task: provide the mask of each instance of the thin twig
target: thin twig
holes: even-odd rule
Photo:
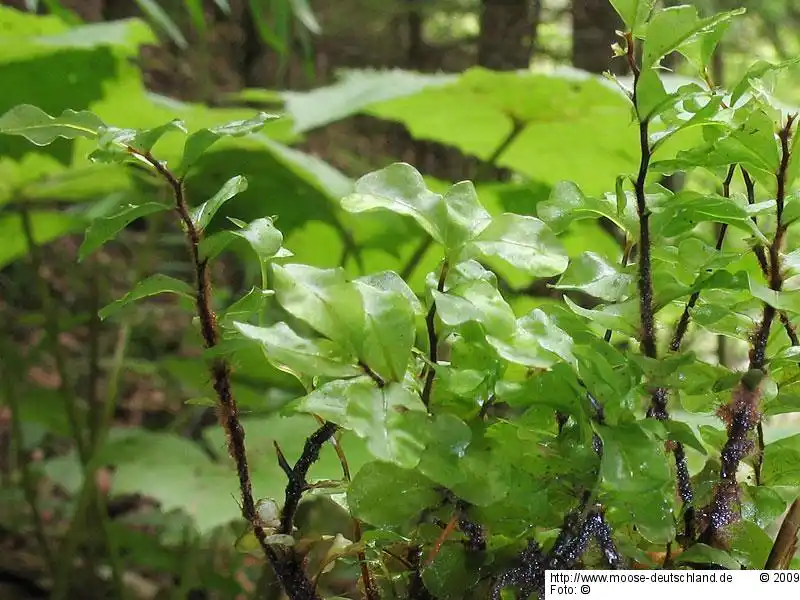
[[[215,392],[218,400],[217,405],[220,422],[226,434],[229,452],[236,466],[240,489],[243,515],[250,525],[265,555],[271,564],[284,590],[292,600],[318,600],[319,596],[303,569],[302,561],[293,549],[281,549],[270,545],[267,541],[267,535],[259,519],[253,494],[245,443],[245,432],[239,420],[238,408],[231,389],[230,366],[223,358],[216,358],[210,368]],[[207,261],[201,258],[199,247],[203,232],[192,222],[182,182],[163,163],[155,159],[150,152],[142,153],[128,147],[129,152],[142,158],[163,178],[172,190],[176,210],[185,230],[195,274],[195,302],[204,343],[207,348],[214,348],[219,341],[215,315],[212,309],[210,275]]]
[[[798,532],[800,532],[800,497],[793,502],[793,503],[787,512],[764,567],[765,570],[783,570],[788,569],[797,549],[798,539]]]
[[[279,464],[286,475],[288,480],[285,492],[285,500],[281,516],[281,523],[278,533],[291,535],[294,525],[294,518],[303,493],[308,489],[307,475],[310,468],[318,458],[322,446],[333,436],[337,429],[336,425],[330,422],[326,422],[307,438],[301,455],[293,467],[289,465],[276,443],[276,449],[278,453]]]
[[[361,572],[361,576],[367,600],[378,600],[379,594],[370,571],[365,552],[361,549],[357,554]],[[336,453],[340,463],[344,480],[348,485],[351,481],[351,472],[347,458],[338,436],[334,434],[330,438],[330,442]],[[362,537],[361,522],[353,516],[352,521],[353,527],[354,543],[360,542]],[[321,425],[324,425],[324,421],[318,417],[317,418]]]
[[[679,351],[683,339],[688,329],[689,322],[691,317],[691,312],[694,308],[700,296],[700,290],[693,293],[687,303],[676,327],[670,346],[670,351],[675,352]],[[722,184],[723,188],[723,197],[730,198],[730,185],[736,169],[736,165],[731,165],[725,178]],[[721,251],[724,243],[728,225],[723,223],[719,230],[715,246],[716,251]]]

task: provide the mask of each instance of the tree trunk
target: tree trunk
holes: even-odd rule
[[[622,23],[615,11],[608,0],[572,0],[573,37],[572,60],[573,66],[594,73],[601,73],[605,71],[610,71],[617,74],[624,74],[627,70],[627,66],[622,59],[612,60],[611,45],[619,40],[614,32],[622,28]]]
[[[478,42],[478,64],[492,70],[508,70],[527,69],[530,63],[541,7],[541,0],[482,0],[480,19],[480,34]]]

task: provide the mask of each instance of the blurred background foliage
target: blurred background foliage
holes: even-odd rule
[[[592,195],[613,189],[613,175],[637,169],[636,136],[628,103],[602,73],[609,70],[625,81],[625,64],[610,57],[619,20],[605,0],[27,0],[4,0],[0,6],[0,114],[23,102],[58,115],[65,107],[90,110],[115,127],[147,128],[179,117],[192,130],[251,116],[256,109],[282,115],[257,135],[220,141],[200,162],[187,180],[188,197],[199,204],[235,173],[246,175],[250,186],[216,215],[211,229],[225,227],[227,215],[246,220],[273,215],[297,261],[323,267],[341,265],[353,273],[392,269],[408,277],[418,292],[438,259],[409,221],[380,214],[347,215],[337,205],[357,176],[400,159],[416,165],[433,190],[469,177],[489,211],[531,214],[557,181],[570,178]],[[0,597],[33,597],[44,594],[42,559],[32,543],[16,465],[30,459],[36,464],[52,536],[65,536],[86,481],[68,442],[64,397],[76,402],[89,422],[106,397],[115,403],[114,418],[94,485],[109,496],[104,511],[117,558],[126,563],[126,584],[140,597],[261,597],[271,584],[259,560],[232,551],[240,529],[235,482],[209,400],[214,396],[205,373],[197,367],[199,342],[189,314],[172,300],[156,300],[126,312],[121,320],[100,323],[95,312],[156,269],[180,278],[191,277],[181,236],[167,215],[132,223],[121,239],[86,261],[76,261],[83,232],[91,220],[162,193],[134,170],[88,162],[88,143],[63,140],[41,149],[17,138],[0,139],[0,297],[3,398],[20,397],[21,446],[13,444],[9,403],[0,406]],[[284,480],[274,458],[273,439],[294,457],[314,424],[304,417],[280,418],[275,411],[299,393],[293,380],[268,365],[259,351],[248,346],[235,351],[235,392],[244,410],[257,496],[281,496]],[[800,8],[794,0],[697,0],[701,14],[745,6],[749,13],[734,22],[716,55],[709,78],[720,86],[738,80],[755,58],[778,61],[800,53]],[[220,305],[246,292],[260,276],[244,245],[215,269]],[[562,237],[572,257],[591,250],[617,262],[620,247],[602,223],[575,222]],[[110,553],[101,540],[86,535],[79,541],[84,598],[104,597],[103,565]],[[542,282],[499,271],[519,311],[559,297]],[[332,534],[350,525],[322,499],[305,505],[309,529]],[[313,476],[337,479],[340,465],[328,447]],[[154,151],[161,160],[176,161],[183,142],[166,136]],[[788,105],[800,104],[800,86],[789,84],[775,92]],[[679,85],[690,71],[675,57],[668,82]],[[354,472],[365,455],[355,439],[346,441]],[[687,141],[678,139],[662,148],[657,158],[668,158]],[[338,587],[334,571],[324,585],[342,595],[353,591]],[[44,335],[54,320],[57,336]]]

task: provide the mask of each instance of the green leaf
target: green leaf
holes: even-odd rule
[[[174,119],[158,127],[137,132],[134,138],[129,144],[131,147],[143,154],[149,153],[155,145],[163,136],[172,131],[176,131],[186,134],[186,129],[184,123],[178,119]]]
[[[540,220],[534,217],[505,213],[495,218],[475,239],[471,244],[480,256],[484,258],[496,257],[531,276],[540,277],[548,277],[560,274],[568,267],[568,257],[561,243],[553,232]]]
[[[279,368],[304,375],[342,378],[362,375],[362,370],[355,363],[354,357],[346,355],[339,346],[325,339],[310,340],[300,337],[285,323],[280,322],[268,327],[259,327],[240,322],[233,324],[242,335],[261,344],[268,359]]]
[[[426,409],[418,396],[397,383],[391,383],[379,389],[369,377],[360,377],[355,379],[327,383],[298,401],[294,406],[295,410],[318,415],[356,433],[360,437],[366,440],[368,450],[376,459],[393,463],[404,468],[415,468],[424,445]]]
[[[106,126],[100,118],[88,111],[76,111],[69,109],[65,110],[59,117],[52,117],[37,107],[29,104],[23,104],[10,109],[0,117],[0,133],[23,136],[35,145],[42,146],[48,145],[60,137],[68,139],[86,138],[95,139]]]
[[[405,469],[394,465],[380,462],[371,462],[364,465],[348,487],[347,498],[353,516],[376,527],[399,529],[414,528],[416,519],[426,509],[436,506],[441,500],[432,482],[414,470]]]
[[[565,296],[564,300],[570,310],[576,314],[584,317],[594,324],[604,329],[609,330],[636,338],[639,332],[639,313],[638,300],[634,299],[619,303],[600,306],[594,309],[588,309],[581,307]]]
[[[687,447],[690,447],[707,456],[707,450],[693,430],[687,423],[671,419],[664,422],[669,436],[669,439],[680,443]]]
[[[178,27],[156,0],[134,0],[145,15],[152,21],[181,49],[184,50],[188,47],[187,41]]]
[[[719,565],[729,570],[740,570],[741,566],[739,562],[732,558],[727,552],[707,545],[702,543],[696,543],[676,558],[676,564],[696,563],[705,564],[714,564]]]
[[[626,200],[623,211],[618,210],[619,199],[614,195],[609,195],[598,198],[587,197],[577,185],[570,181],[561,181],[554,186],[548,200],[541,202],[537,205],[537,214],[554,232],[559,234],[565,231],[572,221],[586,219],[597,219],[602,216],[607,218],[616,224],[632,238],[638,237],[638,221],[633,194],[627,193],[623,194]]]
[[[779,310],[787,311],[793,313],[800,313],[800,289],[781,291],[776,291],[755,281],[751,276],[749,279],[749,288],[752,295],[757,298]]]
[[[443,323],[450,327],[457,327],[467,322],[474,321],[482,324],[487,333],[499,339],[505,339],[512,335],[516,328],[516,319],[513,311],[494,285],[484,280],[477,280],[460,285],[443,293],[433,290],[433,296],[435,301],[437,314]]]
[[[278,302],[291,314],[307,323],[318,332],[340,345],[349,352],[357,355],[362,344],[360,339],[365,318],[362,299],[357,289],[347,281],[343,269],[317,269],[306,265],[290,264],[285,266],[273,265],[275,291]]]
[[[364,176],[355,183],[355,193],[342,199],[342,205],[345,210],[356,213],[378,209],[385,209],[401,215],[412,217],[437,242],[444,244],[445,236],[442,225],[446,217],[446,210],[442,196],[428,190],[421,174],[413,167],[405,163],[397,163]]]
[[[641,26],[645,23],[651,12],[656,0],[611,0],[611,4],[620,16],[628,29],[635,34],[639,33]]]
[[[744,9],[736,10],[718,14],[705,19],[698,18],[697,7],[687,5],[666,8],[656,13],[647,25],[645,46],[642,61],[643,68],[649,68],[657,65],[663,57],[690,42],[694,42],[701,36],[714,35],[717,29],[735,16],[744,13]]]
[[[237,175],[227,181],[212,198],[192,210],[190,217],[195,226],[202,230],[206,228],[222,205],[239,193],[244,192],[247,188],[247,181],[244,177]]]
[[[556,284],[550,286],[556,289],[581,291],[592,296],[613,302],[617,302],[628,298],[633,290],[634,278],[633,274],[620,272],[620,268],[607,262],[604,258],[593,252],[586,252],[571,261],[567,269]]]
[[[630,512],[631,521],[645,538],[654,543],[665,543],[671,541],[675,534],[675,525],[672,517],[674,500],[674,481],[663,441],[645,431],[644,422],[619,424],[613,427],[597,425],[597,431],[603,442],[603,453],[600,471],[603,489],[612,499],[614,505]]]
[[[155,274],[140,282],[128,293],[124,296],[101,309],[98,314],[103,320],[117,313],[130,304],[144,298],[164,293],[173,293],[192,300],[194,299],[194,292],[191,286],[185,282],[163,274]]]
[[[404,296],[410,304],[415,314],[420,315],[424,313],[423,307],[419,299],[413,291],[403,279],[396,273],[392,271],[385,271],[358,278],[356,281],[361,282],[379,290],[398,293]]]
[[[130,223],[141,217],[158,212],[169,210],[170,207],[159,203],[149,202],[138,205],[129,204],[113,215],[96,219],[88,227],[82,244],[79,250],[79,260],[83,260],[89,255],[104,244]]]
[[[223,312],[218,315],[220,326],[224,328],[234,328],[237,321],[245,322],[254,317],[262,313],[265,307],[265,301],[267,297],[274,295],[274,291],[253,286],[249,292],[234,302]]]
[[[777,440],[766,445],[764,449],[764,458],[762,470],[762,484],[768,486],[800,486],[800,434],[798,434]]]
[[[176,172],[181,175],[185,174],[194,163],[217,141],[223,137],[241,137],[259,131],[269,121],[279,118],[278,116],[260,112],[250,119],[233,121],[216,127],[199,129],[188,136],[184,146],[182,160]]]
[[[489,335],[485,339],[492,345],[501,357],[511,362],[531,368],[547,368],[561,360],[571,363],[575,361],[572,351],[573,339],[562,330],[541,310],[536,309],[517,321],[516,330],[508,340],[499,339]]]
[[[735,105],[742,96],[753,86],[754,82],[760,81],[768,75],[775,74],[787,68],[800,63],[800,55],[776,64],[759,60],[752,64],[738,83],[733,88],[731,94],[730,104]]]
[[[652,206],[652,228],[653,234],[669,238],[691,231],[698,223],[711,221],[730,225],[754,235],[764,243],[768,243],[767,239],[754,224],[748,212],[741,206],[729,198],[713,194],[704,194],[689,190],[684,190]]]
[[[447,249],[458,249],[488,226],[492,217],[480,203],[474,186],[471,182],[465,181],[454,185],[444,194],[443,201],[446,208],[447,217],[442,226],[444,244]]]
[[[384,290],[374,287],[363,281],[355,281],[354,285],[361,297],[363,305],[364,323],[360,340],[359,356],[368,366],[385,380],[398,382],[404,379],[415,338],[415,315],[413,305],[403,293],[391,290]]]

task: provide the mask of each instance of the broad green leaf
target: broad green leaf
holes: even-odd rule
[[[768,486],[800,486],[800,434],[783,438],[768,444],[764,448],[764,458],[762,470],[762,484]]]
[[[698,18],[697,7],[687,5],[666,8],[656,13],[647,25],[645,46],[641,65],[646,68],[656,66],[662,58],[671,52],[682,48],[685,44],[690,43],[705,35],[715,35],[715,30],[737,15],[742,14],[744,10],[736,10],[718,14],[705,19]]]
[[[505,213],[495,218],[470,244],[482,258],[498,258],[529,275],[537,277],[549,277],[562,273],[568,265],[568,257],[560,241],[545,223],[534,217]]]
[[[624,209],[621,213],[618,209],[619,201],[615,195],[609,195],[599,198],[587,197],[577,185],[570,181],[562,181],[555,185],[548,200],[541,202],[537,205],[537,215],[557,234],[564,232],[572,221],[584,219],[597,219],[602,216],[612,221],[634,238],[638,236],[638,218],[636,214],[635,202],[632,192],[623,194],[626,200]]]
[[[762,60],[758,60],[749,67],[747,71],[738,83],[732,89],[730,102],[734,106],[738,101],[752,86],[755,81],[760,81],[769,75],[777,73],[787,68],[800,63],[800,56],[789,59],[776,64],[770,63]]]
[[[380,389],[369,377],[360,377],[346,381],[334,381],[324,385],[300,400],[294,406],[295,410],[315,414],[350,430],[365,440],[369,451],[376,459],[392,463],[405,468],[415,468],[424,447],[426,410],[418,396],[397,383],[391,383]]]
[[[628,29],[635,34],[639,33],[641,27],[646,21],[655,4],[655,0],[611,0],[611,4],[620,16]]]
[[[363,305],[364,323],[361,333],[359,355],[362,360],[385,380],[399,382],[404,379],[415,338],[415,315],[413,306],[405,295],[396,291],[383,290],[361,281],[355,281],[354,285],[362,300]]]
[[[290,264],[285,266],[273,265],[274,285],[278,302],[291,314],[307,323],[324,336],[341,345],[351,353],[358,354],[358,349],[362,347],[360,337],[363,333],[364,313],[362,298],[357,289],[347,281],[343,269],[317,269],[306,265]]]
[[[603,442],[603,453],[600,471],[603,489],[615,506],[630,513],[631,521],[645,538],[654,543],[667,543],[675,537],[675,526],[673,518],[675,485],[663,441],[648,434],[643,427],[644,423],[620,423],[613,427],[598,425],[597,430]]]
[[[458,249],[488,226],[492,217],[480,203],[474,186],[471,182],[465,181],[454,185],[444,194],[443,201],[446,208],[447,218],[442,227],[445,247],[449,249]]]
[[[84,240],[79,250],[79,260],[83,260],[90,254],[114,237],[120,231],[130,223],[141,217],[158,212],[169,210],[170,207],[159,203],[150,202],[138,205],[129,204],[113,215],[96,219],[87,228]]]
[[[593,252],[587,252],[572,260],[567,269],[556,284],[551,286],[556,289],[581,291],[592,296],[611,302],[617,302],[628,298],[632,292],[635,279],[632,274],[620,271],[619,267],[609,263],[601,256]]]
[[[345,210],[356,213],[378,209],[386,209],[398,214],[412,217],[435,241],[445,244],[445,233],[442,228],[446,220],[446,208],[442,196],[428,190],[421,173],[406,163],[396,163],[385,168],[363,176],[355,183],[355,193],[342,200],[342,205]]]
[[[586,318],[592,323],[604,329],[623,334],[633,338],[637,338],[639,331],[639,313],[638,300],[634,299],[619,303],[600,306],[594,309],[586,309],[576,304],[564,295],[564,300],[570,310],[576,314]]]
[[[142,11],[149,19],[155,23],[157,27],[163,31],[180,49],[184,50],[188,47],[188,43],[179,28],[160,5],[157,0],[134,0]]]
[[[403,279],[396,273],[392,271],[385,271],[361,277],[355,280],[377,289],[389,292],[395,292],[404,296],[412,306],[414,313],[418,315],[423,314],[423,308],[419,299],[413,291]]]
[[[190,299],[194,300],[194,291],[188,283],[163,274],[155,274],[139,282],[131,291],[121,298],[102,308],[98,313],[101,319],[105,319],[117,313],[130,304],[144,298],[164,293],[172,293]]]
[[[501,357],[511,362],[531,368],[547,368],[560,361],[573,363],[575,359],[572,353],[573,339],[562,330],[541,310],[535,309],[525,316],[518,319],[515,332],[509,339],[499,339],[492,336],[486,336],[487,340],[495,349]]]
[[[434,484],[416,471],[381,462],[372,462],[364,465],[348,487],[347,498],[353,516],[376,527],[410,530],[416,525],[415,521],[425,509],[435,507],[441,500],[440,495],[436,492]]]
[[[68,139],[85,138],[96,139],[106,126],[101,119],[89,111],[76,111],[69,109],[65,110],[59,117],[53,117],[35,106],[27,104],[22,104],[11,109],[0,117],[0,133],[23,136],[35,145],[46,146],[60,137]]]
[[[218,319],[221,327],[226,328],[236,328],[236,322],[245,322],[262,313],[265,307],[266,298],[274,295],[274,291],[253,286],[249,292],[237,300],[222,312],[218,314]]]
[[[155,145],[163,136],[172,131],[176,131],[186,134],[186,129],[184,123],[178,119],[174,119],[158,127],[137,132],[135,136],[129,144],[134,149],[144,154],[149,153]]]
[[[460,600],[470,596],[470,592],[480,583],[481,576],[479,570],[473,568],[472,564],[467,555],[467,550],[462,544],[444,544],[432,561],[422,572],[422,579],[427,590],[436,598],[442,600]]]
[[[255,132],[263,128],[266,122],[279,118],[277,115],[271,115],[260,111],[258,114],[248,120],[239,120],[214,127],[200,129],[189,135],[184,145],[182,160],[177,170],[178,174],[184,175],[210,147],[222,137],[241,137]]]
[[[702,454],[707,456],[707,450],[693,430],[687,423],[670,419],[665,424],[670,440],[678,442],[685,446],[693,448]]]
[[[777,291],[771,289],[757,282],[751,277],[749,280],[749,288],[752,295],[757,298],[779,310],[783,310],[793,313],[800,313],[800,289],[793,290]]]
[[[206,228],[222,205],[237,194],[247,189],[247,181],[244,177],[237,175],[227,181],[214,196],[191,211],[191,219],[195,226],[202,230]]]
[[[731,134],[722,138],[716,142],[714,150],[725,164],[740,163],[775,173],[779,164],[779,153],[775,123],[765,111],[759,109],[752,112],[743,125],[734,130]]]
[[[650,121],[660,113],[671,105],[675,100],[675,94],[669,94],[667,93],[656,69],[654,68],[643,68],[637,83],[636,92],[636,109],[640,121]]]
[[[502,500],[508,491],[510,472],[499,464],[503,458],[498,456],[496,444],[488,436],[473,435],[466,423],[452,414],[443,413],[431,424],[425,450],[420,460],[418,470],[433,481],[445,487],[464,500],[475,506],[487,506]]]
[[[754,224],[748,212],[741,206],[729,198],[713,194],[705,194],[688,190],[684,190],[652,206],[652,236],[674,237],[692,230],[698,223],[711,221],[730,225],[754,235],[764,243],[768,243],[767,239]]]
[[[233,231],[234,235],[245,239],[261,260],[266,260],[277,256],[281,256],[283,237],[282,233],[274,227],[273,219],[267,217],[263,217],[253,221],[239,231]],[[284,253],[283,256],[291,256],[291,254]]]
[[[311,340],[300,337],[285,323],[280,322],[268,327],[260,327],[238,322],[233,325],[242,335],[261,344],[268,359],[281,369],[288,368],[290,372],[311,376],[336,377],[353,377],[364,373],[355,363],[354,357],[346,355],[336,344],[324,339]]]
[[[482,324],[488,334],[500,339],[506,339],[516,330],[516,319],[513,311],[497,289],[490,283],[484,280],[479,280],[466,283],[451,289],[446,294],[433,290],[433,296],[435,301],[437,314],[444,324],[450,327],[457,327],[469,321],[474,321]]]
[[[688,549],[676,557],[676,564],[696,563],[705,564],[714,564],[719,565],[729,570],[741,570],[741,564],[724,551],[707,545],[702,543],[695,543]]]

